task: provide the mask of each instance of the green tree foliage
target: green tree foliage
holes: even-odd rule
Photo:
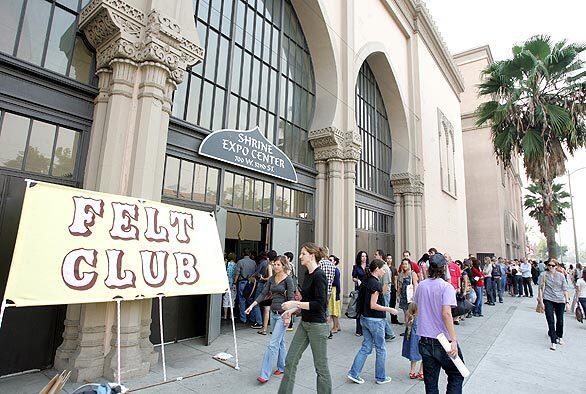
[[[558,257],[555,242],[556,215],[553,205],[553,180],[565,172],[566,152],[573,154],[577,149],[586,146],[586,71],[579,55],[586,50],[586,46],[559,41],[555,43],[547,36],[533,36],[522,45],[513,47],[513,58],[492,63],[483,72],[484,81],[479,85],[479,94],[490,99],[477,108],[477,125],[490,124],[494,150],[498,160],[506,167],[510,166],[514,156],[522,156],[527,175],[534,182],[541,185],[544,221],[541,229],[547,240],[549,257]]]

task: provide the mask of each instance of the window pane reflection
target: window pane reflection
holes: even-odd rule
[[[20,20],[21,11],[22,11],[23,0],[5,0],[0,2],[0,14],[2,17],[2,23],[0,23],[0,51],[7,53],[11,55],[13,54],[18,27]]]
[[[27,171],[48,174],[51,160],[55,136],[56,126],[43,122],[33,120],[27,153],[25,161],[25,170]]]
[[[69,61],[72,57],[75,38],[75,15],[65,11],[55,6],[51,27],[47,49],[45,67],[62,74],[66,74]]]
[[[218,186],[219,170],[214,168],[208,168],[207,180],[206,195],[206,203],[216,204],[217,202]]]
[[[4,113],[2,125],[0,132],[0,166],[16,169],[21,169],[23,163],[26,144],[30,123],[30,119],[17,115],[9,113]]]
[[[29,0],[26,9],[18,47],[17,56],[22,59],[36,64],[41,65],[50,14],[51,8],[51,4],[43,0]]]
[[[234,175],[234,188],[233,193],[234,197],[233,202],[233,206],[236,208],[242,208],[243,206],[243,201],[244,193],[243,195],[244,187],[244,177],[240,175]]]
[[[75,44],[74,53],[69,73],[69,76],[80,82],[88,84],[92,78],[91,72],[93,63],[93,55],[80,37],[75,37]]]
[[[179,198],[186,199],[192,199],[193,180],[194,172],[194,163],[183,160],[182,159],[181,164],[179,183]]]
[[[174,157],[169,157],[168,155],[166,162],[163,191],[163,195],[177,197],[179,173],[180,160]]]
[[[79,142],[79,132],[69,129],[63,127],[59,127],[57,140],[51,173],[54,176],[66,178],[72,178],[74,174],[73,173],[77,156],[77,149]]]
[[[194,201],[205,202],[206,180],[207,167],[198,163],[196,166],[195,177],[194,194],[193,199]]]

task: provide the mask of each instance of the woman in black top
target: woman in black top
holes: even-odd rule
[[[307,243],[302,246],[300,254],[300,261],[308,270],[301,287],[301,301],[288,301],[282,304],[282,308],[286,311],[282,314],[283,323],[287,326],[293,313],[301,311],[302,320],[298,326],[286,357],[285,366],[285,372],[278,391],[281,394],[291,394],[293,390],[298,362],[308,345],[311,346],[317,378],[317,393],[332,393],[332,386],[327,357],[327,338],[329,334],[329,326],[327,322],[327,279],[325,274],[318,266],[318,261],[328,257],[325,249],[313,243]]]
[[[383,384],[391,382],[391,378],[387,376],[385,370],[386,354],[385,331],[385,313],[398,314],[396,309],[385,306],[382,285],[379,279],[385,274],[382,268],[384,264],[383,260],[375,259],[369,264],[369,273],[361,284],[357,307],[364,332],[364,337],[361,349],[358,351],[347,377],[354,382],[360,384],[364,383],[364,379],[359,377],[367,357],[372,353],[373,346],[376,350],[375,373],[376,384]]]

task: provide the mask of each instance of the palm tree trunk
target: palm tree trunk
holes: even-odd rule
[[[556,231],[555,226],[550,223],[547,219],[544,228],[545,226],[545,234],[547,245],[549,259],[555,258],[556,260],[558,257],[558,249],[557,244],[555,238]]]
[[[552,205],[553,199],[553,190],[552,186],[553,182],[552,180],[545,180],[543,187],[543,208],[545,217],[544,230],[547,243],[548,253],[550,259],[554,258],[558,259],[558,250],[555,238],[556,230],[556,225],[555,216]]]

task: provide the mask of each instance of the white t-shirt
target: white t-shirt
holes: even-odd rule
[[[585,280],[581,278],[576,282],[576,286],[578,287],[578,297],[581,298],[586,298],[586,281],[583,281]]]

